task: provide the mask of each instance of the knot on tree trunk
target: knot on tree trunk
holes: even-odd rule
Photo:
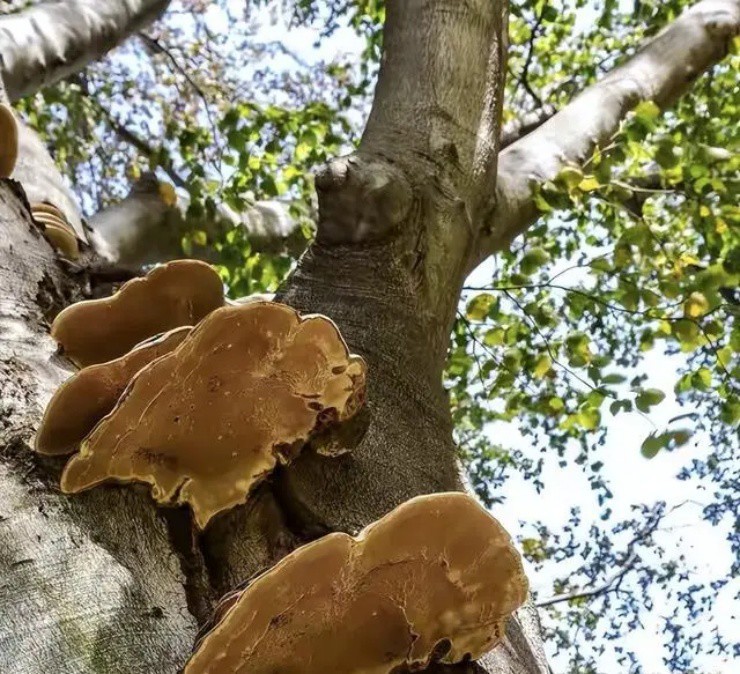
[[[317,173],[315,181],[319,205],[317,241],[325,245],[355,244],[384,238],[406,219],[413,202],[413,190],[402,171],[388,162],[359,154],[355,154],[333,160]]]

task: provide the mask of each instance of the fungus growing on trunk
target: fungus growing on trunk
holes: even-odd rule
[[[34,221],[43,228],[45,236],[54,248],[67,258],[73,260],[79,258],[79,244],[76,232],[59,209],[51,204],[47,203],[31,204],[31,211]]]
[[[460,492],[420,496],[402,505],[352,538],[344,533],[334,533],[298,549],[252,582],[228,608],[218,624],[203,638],[186,667],[183,674],[271,674],[275,672],[374,674],[420,670],[433,662],[450,663],[479,658],[504,638],[506,620],[525,600],[528,588],[520,557],[504,528],[469,495]]]
[[[84,368],[64,382],[54,395],[46,408],[35,442],[36,452],[47,455],[62,455],[76,451],[79,445],[99,421],[112,410],[130,381],[136,373],[151,362],[172,351],[185,339],[192,329],[189,325],[171,331],[138,345],[130,352],[118,359]]]
[[[113,411],[95,427],[63,471],[62,490],[75,493],[109,480],[149,482],[155,500],[164,504],[189,503],[201,529],[218,513],[245,501],[252,487],[271,472],[278,461],[287,464],[313,434],[352,416],[363,403],[366,365],[360,357],[350,355],[336,325],[323,316],[300,317],[291,307],[276,303],[259,301],[215,310],[173,352],[151,363],[137,374]]]
[[[63,310],[56,318],[51,329],[51,335],[60,344],[63,355],[80,367],[106,362],[121,357],[137,344],[153,336],[182,326],[195,325],[211,312],[224,304],[223,285],[217,273],[210,265],[194,260],[178,260],[153,269],[145,277],[134,279],[124,284],[115,294],[108,298],[79,302]]]
[[[18,124],[12,110],[8,105],[0,104],[0,178],[8,178],[12,173],[15,166],[18,154]]]

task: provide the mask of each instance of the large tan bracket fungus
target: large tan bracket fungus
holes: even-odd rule
[[[153,269],[146,277],[134,279],[124,284],[115,294],[108,298],[79,302],[63,310],[56,318],[51,329],[51,335],[61,346],[63,354],[80,367],[106,362],[121,357],[137,344],[155,335],[183,326],[196,324],[210,313],[224,304],[223,285],[217,273],[210,265],[194,260],[177,260]]]
[[[278,461],[288,462],[314,432],[325,429],[328,424],[350,418],[363,402],[366,368],[363,359],[350,354],[335,324],[323,316],[299,317],[296,311],[282,304],[259,301],[221,308],[208,316],[175,351],[151,363],[136,375],[114,410],[90,433],[65,469],[61,484],[64,492],[77,492],[108,480],[148,482],[158,503],[190,503],[197,524],[203,528],[214,515],[245,501],[253,485],[271,472]]]
[[[57,390],[46,408],[42,422],[36,437],[35,447],[37,452],[48,455],[60,455],[74,452],[98,422],[113,409],[129,382],[137,372],[154,360],[171,352],[188,336],[193,328],[186,326],[171,331],[141,344],[119,359],[87,367],[72,376]]]
[[[459,492],[418,497],[406,503],[361,532],[356,538],[338,532],[298,549],[251,583],[228,608],[219,623],[203,638],[183,674],[387,674],[394,672],[420,670],[435,661],[448,664],[481,657],[503,639],[506,619],[525,601],[528,586],[520,558],[504,528],[471,497]]]
[[[0,178],[8,178],[12,173],[16,163],[18,155],[18,123],[12,110],[7,104],[0,104]]]

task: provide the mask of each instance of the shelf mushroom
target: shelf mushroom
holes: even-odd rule
[[[88,243],[80,212],[73,195],[65,183],[46,146],[37,133],[21,120],[18,120],[18,151],[17,160],[11,177],[21,183],[31,207],[34,219],[43,230],[44,234],[54,248],[64,256],[74,260],[78,256],[80,245]],[[42,213],[50,214],[52,218],[44,217]]]
[[[267,476],[279,462],[287,463],[315,433],[353,416],[363,403],[366,365],[360,357],[351,355],[335,324],[324,316],[299,316],[295,310],[279,303],[256,301],[237,306],[225,306],[208,315],[175,350],[148,365],[136,375],[113,411],[97,425],[65,467],[60,485],[65,493],[78,492],[108,480],[149,482],[154,500],[164,504],[191,504],[196,524],[203,529],[214,515],[245,501],[254,485]],[[331,454],[336,448],[326,444],[324,451]]]
[[[232,596],[218,624],[200,641],[183,674],[272,674],[276,672],[363,674],[389,674],[400,671],[420,671],[434,662],[449,664],[480,658],[504,638],[506,620],[526,600],[528,585],[519,555],[503,527],[471,497],[460,492],[421,496],[405,503],[352,538],[344,533],[331,534],[300,548],[253,581],[235,600]]]
[[[43,230],[46,237],[52,245],[62,256],[75,261],[79,256],[80,249],[77,234],[63,213],[56,207],[48,203],[31,204],[31,212],[34,220]]]
[[[175,349],[193,329],[189,325],[160,335],[137,346],[121,358],[84,368],[65,381],[56,392],[47,406],[35,442],[36,452],[47,455],[62,455],[74,452],[98,422],[113,409],[128,384],[137,372],[150,363]]]
[[[76,303],[60,312],[52,324],[51,335],[60,345],[63,354],[79,367],[102,363],[121,357],[137,344],[155,335],[183,326],[196,324],[207,315],[224,304],[223,284],[216,271],[208,264],[193,260],[177,260],[155,268],[144,277],[128,281],[112,297]]]
[[[12,173],[16,163],[18,155],[18,123],[12,110],[7,104],[0,104],[0,178],[8,178]]]

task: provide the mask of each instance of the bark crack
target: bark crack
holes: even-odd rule
[[[180,507],[178,508],[165,508],[161,510],[166,526],[168,535],[173,551],[177,556],[184,579],[183,585],[188,609],[201,627],[210,619],[217,598],[212,585],[200,539],[195,529],[191,515],[188,509]]]

